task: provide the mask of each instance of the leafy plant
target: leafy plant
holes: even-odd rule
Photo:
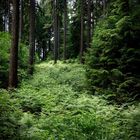
[[[8,140],[15,139],[19,137],[19,131],[18,131],[20,126],[18,122],[20,119],[21,113],[19,109],[15,106],[15,103],[13,99],[12,101],[7,91],[3,90],[0,90],[0,139],[3,140]]]

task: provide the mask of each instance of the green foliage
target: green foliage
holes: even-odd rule
[[[133,140],[139,136],[139,106],[130,106],[125,111],[123,107],[119,107],[111,105],[108,105],[107,101],[95,96],[87,94],[84,85],[86,79],[84,67],[76,63],[66,63],[58,62],[55,66],[51,60],[46,64],[45,62],[40,64],[36,65],[36,70],[33,78],[27,81],[22,82],[21,87],[12,94],[12,98],[15,102],[15,106],[18,106],[23,112],[21,119],[18,122],[20,126],[19,131],[21,140],[27,140],[31,139],[36,140],[57,139],[78,140],[76,139],[85,140],[109,140],[120,139]],[[121,75],[121,73],[114,69],[112,72],[115,76],[117,75]],[[101,74],[105,73],[107,72],[103,70]],[[135,128],[135,130],[132,129]]]
[[[129,109],[125,111],[122,113],[124,121],[125,120],[127,120],[123,122],[124,124],[124,126],[123,126],[125,130],[126,133],[128,133],[128,136],[125,137],[126,140],[129,139],[136,140],[134,139],[139,139],[140,137],[140,132],[139,134],[140,128],[140,120],[138,119],[140,116],[140,105],[139,103],[137,107],[133,106],[129,106]],[[123,137],[125,134],[123,133],[125,132],[121,133]],[[126,126],[128,127],[125,127]]]
[[[10,52],[9,48],[10,44],[10,39],[9,41],[10,36],[6,33],[0,32],[0,87],[6,85],[7,81],[8,80],[4,81],[6,78],[7,80],[8,74],[7,76],[8,70],[9,55],[9,50]]]
[[[122,1],[118,0],[110,3],[110,10],[109,8],[110,13],[103,19],[99,22],[95,29],[93,38],[92,47],[88,51],[85,57],[86,58],[87,72],[87,81],[90,88],[93,94],[101,94],[120,103],[139,99],[140,85],[137,83],[140,83],[140,75],[139,71],[140,59],[140,46],[139,42],[140,38],[140,27],[138,14],[140,5],[139,5],[138,1],[133,2],[129,3],[128,1]],[[130,11],[129,7],[133,8]]]
[[[14,100],[11,100],[9,95],[7,91],[3,90],[0,90],[0,139],[3,140],[9,140],[18,138],[19,134],[18,132],[19,126],[18,120],[20,120],[20,115],[21,115],[20,111],[15,105],[15,104]]]
[[[10,35],[8,33],[0,32],[0,87],[5,87],[3,88],[7,87],[8,81],[8,71],[9,67],[10,51],[11,42]],[[21,43],[19,46],[19,74],[18,72],[19,76],[19,80],[20,80],[27,75],[25,71],[26,68],[27,70],[28,54],[28,49],[26,45],[25,47],[25,45]]]
[[[0,139],[5,140],[16,140],[14,139],[28,140],[32,139],[33,140],[59,139],[76,140],[78,139],[83,140],[121,140],[134,140],[139,138],[140,122],[139,123],[140,111],[140,105],[129,105],[126,109],[122,106],[118,107],[113,105],[108,105],[108,102],[101,98],[100,97],[87,94],[86,89],[84,85],[86,79],[85,75],[85,71],[83,66],[76,63],[66,63],[58,62],[55,66],[51,60],[47,65],[45,62],[40,64],[36,65],[36,71],[32,79],[21,82],[21,87],[13,92],[8,93],[8,92],[4,90],[0,90]],[[111,72],[116,76],[121,76],[122,74],[115,69]],[[102,70],[100,74],[104,74],[108,75],[107,71]]]

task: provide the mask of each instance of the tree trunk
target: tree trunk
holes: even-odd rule
[[[52,51],[51,50],[51,39],[49,37],[48,46],[48,52]]]
[[[51,50],[51,37],[50,35],[48,42],[48,52],[52,51]]]
[[[8,30],[10,34],[11,32],[11,2],[12,1],[8,0]]]
[[[54,0],[54,63],[57,63],[58,57],[58,10],[57,6],[58,0]]]
[[[19,32],[19,36],[20,42],[22,40],[22,36],[23,28],[23,0],[20,0],[20,19]]]
[[[57,19],[58,19],[57,31],[58,41],[57,40],[58,46],[58,60],[60,60],[60,18],[58,13],[57,17],[58,15]]]
[[[18,83],[17,69],[18,67],[18,47],[19,31],[19,0],[13,0],[13,9],[12,24],[12,41],[10,53],[10,59],[9,74],[9,88],[16,88]]]
[[[81,33],[80,46],[80,62],[83,63],[83,41],[84,43],[83,39],[84,31],[83,32],[84,28],[84,20],[83,7],[83,0],[81,0]]]
[[[29,33],[30,31],[29,38],[29,43],[30,47],[29,52],[29,68],[28,73],[32,75],[33,73],[34,65],[34,61],[35,57],[34,59],[35,51],[35,0],[30,0],[29,15],[29,19],[30,21],[29,26],[30,30]]]
[[[46,48],[47,47],[43,46],[42,51],[42,61],[45,61],[46,59]]]
[[[91,37],[91,0],[88,0],[88,11],[87,9],[88,13],[88,24],[87,22],[88,27],[87,40],[88,49],[90,47]]]
[[[48,34],[49,34],[48,42],[47,53],[51,51],[51,44],[52,32],[52,28],[49,28]]]
[[[93,36],[94,28],[94,27],[96,20],[95,21],[96,17],[95,19],[96,12],[95,3],[94,4],[92,0],[91,7],[93,7],[89,10],[91,10],[91,38]],[[91,40],[90,39],[90,41],[91,41]]]
[[[64,44],[63,55],[63,59],[66,60],[66,41],[67,27],[67,0],[64,0]]]
[[[3,31],[3,19],[1,15],[0,16],[0,31]]]

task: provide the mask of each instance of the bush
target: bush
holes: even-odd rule
[[[14,100],[11,100],[9,95],[7,91],[3,90],[0,90],[0,139],[3,140],[8,140],[17,139],[19,136],[19,130],[18,132],[20,125],[19,127],[19,122],[18,122],[20,119],[21,114],[20,110],[16,107],[14,102],[12,101]]]
[[[0,32],[0,87],[6,88],[8,83],[8,75],[9,63],[10,51],[11,41],[10,36],[9,34],[4,32]],[[21,43],[19,46],[19,73],[18,72],[19,76],[19,80],[20,80],[25,76],[26,76],[25,68],[26,70],[27,68],[28,50],[26,45],[25,47],[25,45]]]
[[[113,105],[109,105],[107,101],[99,97],[87,94],[86,88],[82,86],[85,79],[84,75],[85,73],[84,67],[78,64],[67,64],[60,62],[54,65],[52,61],[46,64],[45,62],[37,65],[36,67],[36,71],[33,78],[28,81],[22,81],[21,88],[16,91],[13,95],[13,99],[16,99],[16,105],[22,108],[23,114],[19,122],[20,126],[20,140],[27,140],[31,139],[36,140],[57,139],[78,140],[76,139],[85,140],[131,140],[135,139],[139,137],[139,113],[140,105],[133,106],[129,105],[129,107],[120,107]],[[121,76],[121,73],[115,70],[111,71],[115,76],[117,75]]]
[[[6,87],[8,82],[7,83],[8,75],[8,70],[9,58],[10,46],[9,48],[10,44],[10,38],[9,34],[1,32],[0,33],[0,87]]]

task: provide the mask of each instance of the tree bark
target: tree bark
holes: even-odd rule
[[[9,88],[16,88],[18,83],[17,69],[18,67],[18,47],[19,31],[19,0],[13,0],[13,9],[12,24],[12,41],[10,53],[10,59],[9,74]]]
[[[29,21],[30,19],[29,28],[30,28],[29,35],[29,46],[30,44],[29,53],[29,68],[28,73],[32,75],[33,73],[34,67],[34,63],[35,59],[34,61],[35,57],[34,59],[35,53],[35,0],[30,0],[29,13]]]
[[[46,59],[46,48],[47,47],[43,46],[42,51],[42,61],[45,61]]]
[[[22,36],[23,28],[23,0],[20,0],[20,19],[19,32],[19,36],[20,42],[22,40]]]
[[[57,44],[58,48],[58,60],[60,60],[60,18],[58,13],[57,17],[58,15],[57,19],[58,19],[57,31],[58,41],[57,40],[58,46]]]
[[[8,0],[8,29],[9,33],[13,32],[11,30],[11,2],[12,1]]]
[[[87,22],[88,27],[87,40],[88,49],[90,47],[91,37],[91,0],[88,0],[88,11],[87,9],[88,13],[88,24]]]
[[[3,31],[3,19],[1,15],[0,16],[0,31]]]
[[[83,63],[83,41],[84,43],[83,39],[84,31],[83,32],[84,28],[84,20],[83,7],[83,0],[81,0],[81,33],[80,46],[80,62]]]
[[[67,38],[66,40],[67,36],[66,33],[67,35],[67,0],[64,0],[64,44],[63,55],[63,59],[66,60],[66,42]]]
[[[57,6],[58,0],[54,0],[54,63],[57,63],[58,57],[58,7]]]

